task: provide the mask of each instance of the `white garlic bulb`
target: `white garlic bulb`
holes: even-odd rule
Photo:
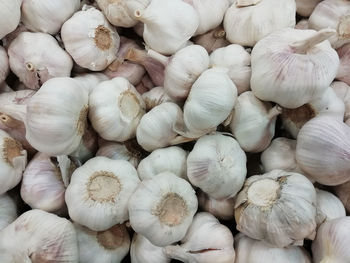
[[[334,34],[334,30],[330,29],[324,29],[317,32],[313,30],[300,30],[287,28],[272,33],[258,42],[254,47],[251,54],[252,62],[252,69],[251,88],[255,96],[262,100],[275,102],[286,108],[297,108],[319,96],[327,89],[335,77],[339,64],[339,58],[335,51],[330,45],[328,41],[324,41]]]
[[[0,230],[1,230],[13,222],[17,217],[17,209],[15,201],[8,195],[6,194],[2,194],[4,195],[0,195]]]
[[[129,251],[130,243],[130,238],[125,225],[116,225],[112,227],[105,231],[96,232],[84,227],[77,224],[74,224],[75,229],[77,234],[78,245],[79,249],[79,262],[82,263],[109,263],[111,262],[116,263],[120,263]]]
[[[209,54],[218,48],[224,47],[230,44],[226,39],[225,37],[226,33],[223,28],[222,26],[218,26],[218,27],[204,34],[196,36],[193,38],[193,42],[198,45],[200,45],[206,49]]]
[[[169,172],[163,172],[151,179],[142,181],[129,200],[128,207],[131,227],[139,234],[143,235],[146,238],[153,244],[160,247],[174,243],[182,239],[185,235],[192,222],[193,217],[197,210],[198,206],[197,198],[193,189],[190,184],[186,181]]]
[[[311,263],[311,260],[310,256],[304,248],[296,246],[289,246],[284,248],[280,248],[272,247],[261,241],[255,240],[244,235],[244,234],[240,233],[235,236],[235,243],[236,259],[235,263],[268,263],[272,262],[287,263]]]
[[[331,263],[335,263],[350,262],[350,255],[347,243],[349,237],[350,221],[350,216],[339,218],[328,221],[322,224],[319,228],[317,232],[316,238],[312,244],[313,262]]]
[[[23,82],[26,87],[30,89],[39,89],[43,83],[52,78],[57,77],[69,77],[73,66],[73,61],[69,54],[59,46],[55,38],[48,34],[42,33],[21,32],[10,44],[8,51],[11,70],[18,76],[21,82]]]
[[[349,174],[350,170],[350,127],[345,124],[341,121],[326,115],[325,116],[319,115],[306,123],[301,129],[297,138],[296,155],[296,159],[299,166],[303,170],[315,180],[320,183],[326,185],[338,185],[346,182],[350,180]]]
[[[38,31],[54,35],[59,32],[64,22],[70,18],[80,7],[80,0],[55,0],[51,1],[41,0],[24,0],[21,8],[22,14],[21,18],[24,25],[31,31],[38,32]]]
[[[10,0],[12,1],[5,0],[1,0],[0,3],[0,39],[3,39],[2,38],[16,29],[20,21],[22,0]]]
[[[100,82],[105,81],[109,79],[105,74],[99,73],[82,73],[84,74],[79,74],[74,77],[74,79],[79,81],[83,88],[84,88],[88,91],[89,95],[92,91]]]
[[[112,160],[105,157],[96,157],[89,160],[82,166],[76,169],[72,175],[71,181],[66,190],[65,198],[69,213],[72,220],[95,231],[103,231],[117,224],[124,222],[129,218],[127,205],[129,198],[133,193],[139,183],[139,180],[136,169],[128,162],[124,160]]]
[[[243,190],[236,196],[235,211],[235,217],[237,225],[237,230],[254,239],[261,240],[272,246],[281,248],[292,244],[297,245],[302,244],[304,238],[314,238],[316,225],[316,192],[312,183],[304,176],[297,173],[287,172],[280,170],[273,170],[271,172],[250,177],[246,180]]]
[[[304,17],[309,17],[312,13],[315,8],[322,0],[296,0],[296,12],[300,15]]]
[[[101,83],[93,89],[89,97],[89,118],[91,121],[92,125],[102,138],[112,141],[117,141],[122,142],[135,137],[138,124],[145,112],[145,104],[140,94],[136,90],[133,85],[131,85],[127,79],[119,77]]]
[[[103,75],[104,73],[110,79],[117,77],[122,77],[127,79],[132,85],[136,85],[140,83],[142,79],[146,72],[145,68],[141,65],[134,63],[126,61],[125,61],[115,69],[110,69],[108,66],[107,69],[103,71]]]
[[[150,90],[142,94],[142,97],[146,105],[146,110],[148,111],[155,107],[156,106],[164,102],[173,102],[173,101],[168,95],[163,87],[155,87]]]
[[[337,52],[339,56],[340,61],[340,65],[337,74],[336,79],[344,82],[349,85],[350,83],[350,78],[348,74],[350,67],[350,43],[348,43],[337,49]]]
[[[11,224],[5,228],[0,233],[0,262],[24,262],[22,263],[37,262],[77,263],[79,254],[78,251],[76,233],[73,224],[66,219],[44,211],[35,209],[24,213]]]
[[[9,59],[6,51],[1,45],[0,47],[0,83],[2,83],[6,78],[9,72]]]
[[[186,235],[181,241],[181,245],[168,246],[164,248],[166,255],[174,259],[180,260],[186,263],[198,262],[205,263],[218,262],[216,263],[235,262],[235,251],[233,247],[234,240],[231,231],[225,226],[221,224],[211,213],[202,212],[197,214],[196,215]]]
[[[198,139],[193,149],[189,154],[187,160],[187,176],[192,184],[198,187],[214,199],[225,199],[233,197],[239,192],[243,185],[247,173],[246,164],[246,156],[236,140],[229,136],[226,136],[218,133],[211,135],[205,135]]]
[[[153,262],[162,263],[170,263],[170,258],[167,257],[164,252],[162,247],[158,247],[154,245],[142,235],[135,233],[134,234],[132,241],[130,250],[131,262],[134,263],[155,263]]]
[[[199,17],[195,9],[189,4],[181,0],[152,0],[150,4],[146,8],[142,8],[135,10],[134,15],[136,19],[144,23],[144,27],[143,38],[146,44],[152,49],[165,55],[172,54],[186,45],[188,40],[193,36],[197,29],[199,24]]]
[[[208,212],[213,215],[217,218],[221,220],[229,220],[234,219],[234,207],[235,199],[233,198],[218,200],[212,198],[203,192],[201,190],[198,195],[198,199],[199,205],[202,210],[206,212]]]
[[[77,12],[68,20],[63,25],[61,29],[61,35],[65,48],[79,66],[95,71],[100,71],[106,68],[116,58],[116,54],[119,48],[120,42],[120,38],[116,30],[109,24],[107,20],[101,12],[93,7],[89,9]]]
[[[183,179],[187,179],[186,172],[186,162],[188,153],[181,148],[176,146],[171,146],[173,147],[168,147],[154,150],[151,154],[142,160],[139,164],[137,170],[139,176],[141,180],[150,179],[162,172],[170,172],[174,174]]]
[[[340,47],[345,44],[350,42],[349,33],[349,13],[350,3],[345,0],[324,0],[319,3],[315,8],[312,13],[309,19],[309,28],[311,29],[320,30],[324,28],[331,28],[336,30],[336,34],[332,36],[329,40],[333,47],[336,48]]]
[[[258,41],[274,31],[283,28],[290,27],[294,27],[296,22],[295,19],[296,5],[294,0],[235,0],[228,10],[226,12],[223,25],[226,32],[226,38],[232,43],[239,44],[243,46],[254,46]]]

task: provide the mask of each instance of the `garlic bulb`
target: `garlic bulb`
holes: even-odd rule
[[[338,185],[346,182],[350,180],[349,174],[350,170],[350,127],[345,124],[341,121],[326,115],[324,116],[321,115],[307,122],[301,129],[298,135],[296,150],[296,159],[299,166],[303,170],[315,180],[320,183],[326,185]]]
[[[57,77],[69,77],[73,66],[73,61],[66,51],[63,50],[58,44],[54,37],[48,34],[42,33],[21,32],[11,43],[8,50],[10,66],[12,71],[18,76],[21,82],[23,82],[26,87],[30,89],[39,89],[43,83],[52,78]]]
[[[143,235],[146,238],[154,245],[162,247],[162,246],[169,245],[182,239],[185,235],[192,222],[193,217],[197,210],[198,202],[194,191],[190,184],[186,181],[169,172],[163,172],[151,179],[142,181],[129,200],[128,207],[131,227],[139,234]]]
[[[220,67],[225,67],[229,69],[228,74],[231,79],[237,87],[238,95],[250,89],[250,84],[251,72],[250,61],[251,63],[250,55],[242,46],[234,44],[214,50],[210,56],[210,66],[213,67],[219,66]]]
[[[150,4],[146,8],[142,8],[135,10],[134,15],[136,19],[144,23],[144,27],[143,38],[147,46],[148,46],[152,49],[165,55],[173,54],[178,50],[186,45],[188,40],[194,35],[199,25],[199,17],[195,9],[189,4],[181,0],[152,0]]]
[[[350,78],[348,74],[350,67],[350,43],[348,44],[346,44],[336,50],[339,56],[340,61],[340,65],[337,74],[336,79],[337,79],[344,82],[349,85],[350,83]]]
[[[52,1],[40,0],[24,0],[21,8],[22,14],[21,18],[24,25],[31,31],[37,32],[38,31],[54,35],[59,32],[63,23],[67,20],[79,9],[80,5],[80,0],[56,0]]]
[[[76,12],[71,18],[64,23],[61,29],[61,36],[65,47],[68,53],[72,56],[74,60],[79,66],[95,71],[100,71],[106,68],[110,64],[111,64],[116,57],[120,42],[120,38],[116,30],[108,22],[101,12],[94,8],[91,8],[87,10]]]
[[[21,13],[21,8],[22,0],[10,0],[12,1],[5,0],[1,0],[0,3],[0,39],[1,39],[8,34],[15,30],[18,25],[20,21]]]
[[[127,79],[118,77],[111,80],[103,82],[93,89],[89,97],[89,118],[94,128],[103,139],[122,142],[134,137],[136,133],[136,129],[141,119],[145,112],[145,104],[141,96],[129,82]]]
[[[0,240],[0,262],[23,262],[27,263],[31,262],[35,263],[42,262],[73,263],[78,262],[78,251],[76,233],[71,222],[64,218],[62,218],[50,213],[35,209],[24,213],[11,224],[1,231]]]
[[[226,39],[225,37],[226,33],[221,25],[218,27],[204,34],[200,35],[194,37],[193,40],[195,44],[200,45],[206,49],[208,53],[210,53],[218,48],[224,47],[230,44]]]
[[[230,124],[230,128],[233,134],[244,151],[249,152],[260,152],[266,149],[274,135],[275,131],[276,118],[281,112],[280,108],[277,106],[272,107],[270,103],[261,101],[254,96],[253,92],[247,91],[238,96],[233,113],[233,118]]]
[[[117,77],[122,77],[127,79],[132,85],[136,85],[140,83],[142,79],[146,72],[145,68],[141,65],[134,63],[126,61],[125,61],[115,69],[110,69],[109,67],[105,70],[102,72],[110,79]]]
[[[217,200],[208,196],[208,195],[201,191],[199,192],[198,199],[199,205],[202,210],[206,212],[208,212],[213,215],[217,218],[221,220],[229,220],[234,219],[234,206],[235,200],[236,199],[232,198],[221,200]]]
[[[254,239],[261,240],[270,245],[281,248],[292,244],[297,245],[302,244],[304,238],[314,238],[316,225],[316,192],[311,182],[304,176],[297,173],[287,172],[280,170],[274,170],[266,174],[249,177],[246,181],[243,190],[236,196],[235,211],[235,217],[237,225],[237,230]]]
[[[8,195],[6,194],[2,194],[4,195],[0,195],[0,230],[1,230],[12,223],[17,217],[17,209],[16,204],[12,198]]]
[[[170,172],[174,174],[183,179],[187,179],[186,172],[186,162],[188,153],[181,148],[176,146],[171,146],[173,147],[168,147],[154,150],[151,154],[142,160],[139,164],[137,170],[139,176],[141,180],[149,179],[153,178],[160,173],[165,172]]]
[[[146,105],[146,110],[148,111],[155,107],[156,106],[164,102],[171,102],[173,101],[168,95],[163,87],[156,87],[142,94],[142,97]]]
[[[193,149],[189,154],[187,160],[187,176],[192,184],[198,187],[214,199],[227,199],[235,196],[242,187],[247,173],[246,164],[246,156],[244,152],[240,147],[237,141],[231,137],[217,133],[212,135],[205,135],[198,139]]]
[[[320,226],[317,232],[316,238],[312,244],[313,262],[319,262],[326,263],[330,262],[334,263],[349,262],[350,260],[350,255],[347,241],[349,237],[350,221],[350,216],[340,218],[331,220],[324,223]]]
[[[130,243],[130,238],[125,225],[116,225],[105,231],[100,232],[96,232],[82,226],[75,224],[75,228],[77,235],[78,244],[79,250],[79,263],[93,263],[97,262],[102,263],[120,263],[129,251]]]
[[[317,225],[321,225],[324,221],[328,221],[332,219],[344,217],[346,216],[346,212],[343,204],[342,203],[336,196],[329,192],[322,190],[316,188],[317,208],[317,214],[316,219]]]
[[[280,248],[272,247],[261,241],[255,240],[248,237],[241,233],[240,233],[235,236],[235,243],[236,259],[235,263],[268,263],[272,262],[287,263],[311,263],[310,255],[306,251],[304,248],[295,246],[289,246],[284,248]]]
[[[1,46],[0,47],[0,83],[4,81],[9,73],[9,61],[7,53],[5,49]]]
[[[27,152],[23,149],[21,144],[17,141],[11,137],[4,131],[0,129],[0,147],[1,151],[0,158],[0,195],[6,192],[14,187],[21,181],[23,172],[27,163]]]
[[[296,5],[294,0],[235,0],[234,2],[226,12],[223,23],[226,33],[226,37],[230,42],[244,46],[254,46],[258,41],[276,30],[288,27],[294,27],[296,22],[295,19]]]
[[[312,13],[309,19],[309,25],[310,29],[320,30],[324,28],[331,28],[336,30],[336,34],[332,36],[329,40],[333,47],[336,48],[340,47],[345,44],[350,42],[349,31],[349,13],[350,3],[345,0],[324,0],[319,3],[315,8]]]
[[[80,163],[84,163],[88,160],[95,156],[96,153],[98,148],[98,136],[91,126],[88,126],[85,130],[80,144],[78,148],[69,156],[71,156],[77,159]]]
[[[153,262],[162,263],[170,263],[170,258],[167,257],[164,252],[162,247],[158,247],[154,245],[148,240],[140,234],[134,233],[134,234],[131,245],[130,252],[131,262],[134,263],[155,263]]]
[[[168,246],[164,248],[166,255],[174,259],[180,260],[186,263],[196,262],[207,263],[215,262],[220,263],[231,262],[235,262],[235,252],[233,246],[234,240],[231,231],[225,226],[221,224],[211,213],[202,212],[197,214],[196,215],[186,235],[181,241],[181,245]]]
[[[296,0],[296,12],[300,15],[304,17],[309,17],[312,13],[315,8],[322,0]]]
[[[101,73],[82,73],[84,74],[79,74],[74,77],[74,79],[79,81],[83,88],[87,90],[89,94],[92,92],[92,91],[100,82],[105,81],[109,79],[107,76]]]
[[[127,202],[129,198],[133,193],[139,183],[139,180],[136,169],[128,162],[124,160],[112,160],[105,157],[96,157],[89,160],[82,166],[78,168],[73,172],[70,184],[66,189],[65,198],[69,213],[72,220],[95,231],[101,231],[106,230],[114,225],[125,222],[128,218]]]
[[[334,49],[332,49],[328,41],[324,41],[334,34],[334,30],[326,29],[316,32],[312,30],[299,30],[287,28],[273,33],[258,42],[254,47],[251,54],[252,62],[252,67],[251,88],[255,96],[262,100],[275,102],[286,108],[297,108],[319,96],[327,89],[335,77],[339,64],[339,59]]]

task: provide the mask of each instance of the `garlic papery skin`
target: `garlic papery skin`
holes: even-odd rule
[[[122,64],[115,69],[111,70],[110,67],[103,71],[103,75],[104,74],[110,79],[112,79],[116,77],[122,77],[127,79],[132,85],[136,85],[140,83],[142,79],[146,72],[145,68],[141,65],[126,61],[125,60]]]
[[[320,2],[313,11],[309,19],[309,25],[310,29],[320,30],[326,28],[330,28],[336,30],[336,34],[332,36],[329,40],[331,44],[334,48],[338,48],[345,44],[350,42],[350,38],[349,23],[350,23],[349,14],[350,3],[345,0],[326,0]]]
[[[350,224],[350,216],[334,219],[323,223],[318,229],[316,237],[312,244],[313,262],[331,263],[335,263],[350,262],[350,255],[349,250],[347,245],[348,243]]]
[[[63,155],[68,155],[75,151],[79,146],[86,127],[88,106],[88,92],[82,88],[78,81],[70,78],[53,78],[44,83],[37,93],[31,97],[26,108],[25,124],[26,128],[26,138],[31,145],[40,152],[46,153],[52,156]]]
[[[210,67],[225,67],[229,69],[228,74],[231,79],[234,83],[236,85],[238,94],[240,94],[250,89],[251,67],[250,68],[251,60],[250,55],[241,45],[232,44],[225,47],[219,48],[213,51],[210,56]]]
[[[317,208],[317,214],[316,219],[317,225],[321,225],[324,221],[328,221],[337,218],[345,217],[346,216],[346,212],[343,204],[342,203],[336,196],[329,192],[322,190],[316,188]]]
[[[243,185],[247,173],[246,164],[246,156],[236,140],[229,136],[226,136],[218,133],[211,135],[205,135],[198,139],[193,149],[189,154],[187,160],[187,176],[192,184],[200,188],[204,192],[214,199],[225,199],[233,197],[239,192]]]
[[[103,82],[93,89],[89,97],[89,118],[94,128],[99,134],[103,138],[107,140],[122,142],[135,137],[136,133],[136,129],[141,119],[145,112],[145,104],[140,94],[136,90],[133,85],[131,85],[127,79],[118,77],[111,80]]]
[[[104,231],[116,224],[120,224],[129,219],[127,204],[130,197],[132,195],[140,181],[138,177],[136,169],[128,162],[124,160],[112,160],[105,157],[96,157],[89,160],[82,166],[76,169],[72,175],[71,181],[66,190],[65,197],[66,202],[70,216],[73,221],[85,226],[94,231]]]
[[[5,0],[1,0],[0,3],[0,39],[3,39],[2,38],[16,29],[20,21],[21,13],[21,8],[22,0],[15,0],[11,1]]]
[[[230,220],[234,219],[234,207],[235,199],[233,198],[225,199],[221,200],[217,200],[208,196],[208,195],[201,191],[198,195],[198,198],[199,206],[203,211],[208,212],[213,215],[217,218],[221,220]]]
[[[274,247],[282,248],[292,244],[297,245],[302,244],[304,238],[314,239],[316,224],[316,192],[312,183],[304,176],[297,173],[287,172],[280,170],[273,170],[271,172],[250,177],[246,180],[243,189],[236,197],[235,210],[235,217],[237,225],[237,230],[254,239],[261,240]]]
[[[195,44],[200,45],[206,49],[209,54],[218,48],[224,47],[230,44],[226,39],[225,37],[226,33],[221,25],[218,27],[204,34],[200,35],[194,37],[193,40]]]
[[[340,65],[337,74],[336,79],[344,82],[349,85],[350,83],[350,78],[348,75],[348,73],[350,69],[350,43],[348,44],[346,44],[336,50],[339,56],[340,61]]]
[[[156,51],[166,55],[174,54],[178,50],[186,45],[188,40],[194,35],[199,25],[199,17],[195,9],[189,4],[181,0],[152,0],[150,4],[144,9],[139,9],[135,10],[134,15],[136,19],[144,23],[144,27],[143,38],[147,46]]]
[[[42,33],[21,32],[10,44],[8,51],[11,70],[17,75],[27,88],[36,90],[40,88],[43,83],[52,78],[57,77],[69,77],[73,66],[73,61],[69,54],[59,46],[55,38],[48,34]]]
[[[160,173],[165,172],[170,172],[185,180],[187,179],[186,172],[186,168],[187,168],[186,164],[188,153],[181,148],[176,146],[171,146],[173,147],[168,147],[154,150],[150,155],[143,159],[142,159],[137,168],[138,174],[141,180],[149,179],[153,178]]]
[[[9,61],[7,53],[5,49],[1,46],[0,47],[0,83],[4,81],[9,73],[10,68],[9,67]]]
[[[197,210],[198,206],[197,198],[191,185],[185,180],[169,172],[163,172],[151,179],[142,181],[129,200],[128,207],[131,227],[139,234],[143,235],[146,238],[154,245],[161,247],[168,245],[181,240],[185,235],[192,222],[193,217]]]
[[[271,247],[262,241],[255,240],[246,236],[240,233],[235,236],[235,246],[236,258],[235,263],[268,263],[272,262],[287,263],[311,263],[311,259],[310,256],[304,248],[296,246],[290,246],[282,248]]]
[[[11,137],[4,131],[0,129],[0,195],[6,192],[14,187],[21,181],[23,172],[27,163],[27,152],[23,149],[21,144],[17,141]]]
[[[79,81],[83,88],[87,90],[89,94],[90,94],[95,87],[99,85],[98,84],[109,79],[105,74],[99,73],[82,73],[84,74],[79,74],[74,77],[74,79]]]
[[[65,218],[62,218],[50,213],[35,209],[24,213],[8,226],[0,232],[0,262],[14,262],[33,263],[46,262],[69,263],[75,263],[79,261],[79,257],[76,233],[73,224]]]
[[[173,102],[173,101],[168,95],[163,87],[155,87],[150,90],[142,94],[142,97],[146,105],[146,110],[148,111],[155,107],[156,106],[164,102]]]
[[[223,24],[226,32],[226,38],[232,43],[244,46],[254,46],[258,41],[276,30],[288,27],[294,27],[296,22],[295,18],[296,10],[296,5],[294,0],[257,0],[259,1],[252,0],[246,1],[236,0],[227,10],[225,15]]]
[[[341,201],[343,204],[347,212],[348,211],[349,213],[350,209],[350,192],[349,190],[350,184],[349,180],[348,182],[335,186],[333,188],[336,195]]]
[[[322,0],[296,0],[296,10],[297,14],[298,14],[304,17],[308,17],[311,15],[315,8]]]
[[[252,66],[251,88],[255,96],[262,100],[275,102],[284,107],[292,109],[299,107],[309,102],[314,98],[320,96],[329,86],[335,77],[339,64],[339,58],[335,50],[331,47],[329,42],[325,40],[334,34],[334,30],[330,29],[324,29],[317,32],[313,30],[300,30],[287,28],[272,33],[258,42],[254,47],[251,54]]]
[[[97,262],[102,263],[120,263],[129,251],[130,243],[130,238],[128,232],[124,224],[114,226],[105,231],[96,232],[84,227],[77,224],[74,224],[75,229],[77,234],[78,245],[79,251],[79,263],[93,263]]]
[[[64,22],[70,18],[80,7],[80,0],[56,0],[52,1],[40,0],[24,0],[21,8],[22,14],[21,18],[24,25],[31,31],[48,33],[54,35],[59,32]]]
[[[7,194],[2,194],[4,195],[0,195],[0,230],[1,230],[13,222],[17,217],[17,209],[15,201]]]
[[[211,213],[202,212],[197,214],[196,214],[190,227],[186,235],[181,241],[181,245],[168,246],[164,248],[166,255],[174,259],[187,263],[195,262],[208,263],[214,262],[221,263],[235,262],[235,252],[233,246],[234,240],[231,231],[225,226],[221,224]]]
[[[162,247],[158,247],[154,245],[142,235],[135,233],[134,234],[132,241],[130,250],[131,262],[136,263],[155,263],[153,262],[162,263],[170,263],[170,258],[167,257],[164,252]]]
[[[338,185],[346,182],[350,180],[349,174],[350,172],[350,127],[345,124],[340,120],[335,119],[330,116],[324,115],[319,115],[306,123],[301,129],[297,137],[296,158],[299,167],[303,170],[315,180],[320,183],[326,185]]]
[[[61,35],[65,48],[79,66],[95,71],[100,71],[106,68],[116,58],[116,54],[119,48],[120,42],[120,38],[115,28],[110,25],[107,20],[101,12],[93,7],[87,10],[76,12],[71,18],[64,23],[61,29]]]

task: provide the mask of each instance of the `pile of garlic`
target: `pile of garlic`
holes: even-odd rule
[[[344,0],[46,0],[0,0],[0,262],[108,263],[112,262],[157,263],[181,262],[188,263],[257,263],[266,262],[311,263],[350,262],[350,254],[345,245],[350,230],[350,162],[350,1]]]

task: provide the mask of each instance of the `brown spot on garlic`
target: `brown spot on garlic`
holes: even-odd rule
[[[77,131],[79,135],[83,135],[84,134],[87,123],[88,106],[86,105],[84,105],[84,106],[81,110],[79,114],[79,116],[77,124]]]
[[[140,103],[134,92],[130,91],[131,90],[127,90],[123,92],[122,91],[121,96],[119,96],[118,102],[120,110],[124,116],[125,115],[128,118],[135,118],[139,113],[141,109]]]
[[[350,14],[347,14],[341,17],[338,26],[338,30],[337,28],[338,34],[340,39],[345,39],[350,37]]]
[[[98,171],[93,174],[90,178],[87,184],[87,190],[89,197],[94,201],[101,202],[113,202],[121,190],[122,186],[119,179],[112,172],[102,171]]]
[[[9,137],[6,137],[4,140],[3,156],[7,163],[13,166],[13,159],[19,156],[21,156],[21,152],[23,149],[20,143],[13,139]]]
[[[95,30],[95,35],[94,40],[97,47],[102,50],[107,50],[111,47],[112,43],[112,39],[110,34],[111,34],[109,29],[102,25],[99,25]]]
[[[282,108],[282,117],[290,120],[297,125],[298,128],[300,128],[308,121],[316,116],[316,112],[310,104],[304,104],[303,106],[293,109]]]
[[[96,237],[99,244],[108,250],[114,250],[121,246],[125,241],[126,238],[128,238],[128,234],[126,229],[124,225],[119,224],[114,226],[106,231],[98,232]]]

